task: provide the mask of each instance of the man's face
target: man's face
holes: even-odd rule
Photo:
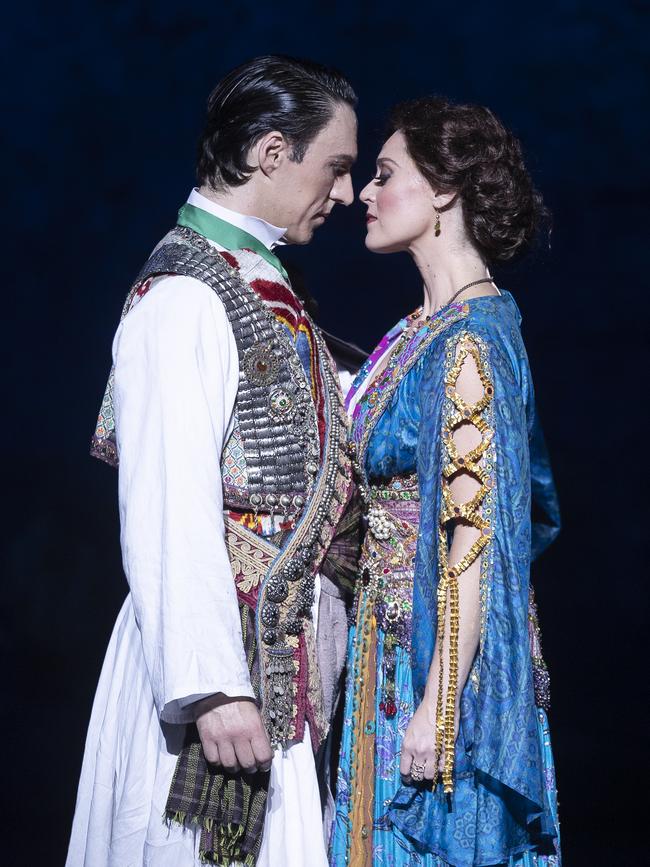
[[[353,109],[346,104],[338,104],[331,119],[310,144],[301,162],[285,159],[274,176],[274,224],[288,227],[284,239],[291,244],[306,244],[311,240],[314,230],[324,223],[335,204],[350,205],[354,197],[350,171],[357,155],[357,120]]]

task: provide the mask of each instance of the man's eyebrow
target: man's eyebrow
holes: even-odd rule
[[[356,160],[356,156],[348,154],[338,154],[330,157],[330,162],[337,162],[351,166]]]

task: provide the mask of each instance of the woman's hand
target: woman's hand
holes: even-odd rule
[[[405,734],[402,744],[400,766],[400,771],[404,783],[419,782],[420,779],[433,780],[437,770],[441,770],[444,762],[444,749],[439,757],[436,769],[435,744],[436,739],[435,728],[435,701],[425,693],[424,699],[415,711]],[[457,736],[459,725],[459,709],[456,708],[454,720],[454,743]]]

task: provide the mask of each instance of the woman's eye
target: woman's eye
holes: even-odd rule
[[[373,178],[374,182],[381,186],[383,186],[389,178],[390,176],[389,174],[381,173]]]

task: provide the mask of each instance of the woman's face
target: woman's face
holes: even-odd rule
[[[373,252],[386,253],[406,250],[426,234],[434,232],[436,213],[434,207],[434,191],[419,170],[407,151],[405,137],[398,130],[385,142],[377,159],[377,174],[360,193],[360,199],[367,207],[367,226],[366,247]]]

